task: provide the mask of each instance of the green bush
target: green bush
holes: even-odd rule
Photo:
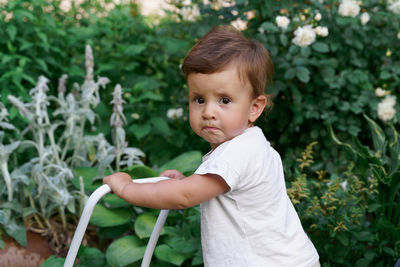
[[[340,15],[339,9],[340,1],[306,1],[302,2],[284,1],[274,2],[252,0],[244,10],[255,10],[255,17],[249,21],[247,33],[261,41],[270,52],[276,70],[273,88],[266,91],[274,96],[275,108],[263,124],[263,128],[285,158],[287,164],[292,165],[294,161],[294,155],[311,140],[318,140],[321,148],[320,153],[323,160],[330,160],[338,155],[336,149],[332,149],[332,143],[325,125],[330,124],[344,134],[351,134],[364,139],[367,128],[362,117],[362,113],[371,114],[372,119],[377,119],[377,105],[380,100],[374,93],[375,88],[381,87],[395,95],[399,93],[400,83],[400,56],[396,52],[400,45],[399,39],[400,23],[398,10],[389,11],[390,2],[372,0],[360,2],[360,13],[354,17]],[[297,29],[310,24],[314,30],[318,26],[327,27],[328,35],[324,37],[317,34],[315,39],[310,45],[298,46],[293,41]],[[284,16],[290,19],[290,23],[286,29],[278,26],[275,21],[277,16]],[[368,13],[371,19],[364,25],[361,20],[361,16]],[[393,120],[399,121],[398,112]]]
[[[399,38],[400,26],[398,1],[365,0],[361,2],[347,1],[353,13],[343,14],[345,10],[339,1],[325,0],[289,1],[239,0],[223,5],[218,1],[172,1],[176,8],[164,17],[142,17],[136,4],[118,4],[111,10],[97,1],[87,1],[66,11],[61,10],[59,0],[14,0],[0,7],[0,91],[2,102],[9,111],[9,121],[21,131],[27,122],[8,101],[8,94],[18,95],[25,102],[30,102],[29,89],[35,86],[37,78],[43,74],[49,78],[49,95],[57,95],[57,80],[63,74],[69,74],[67,88],[72,88],[85,78],[83,52],[87,43],[93,46],[95,62],[94,75],[109,77],[113,84],[121,83],[125,102],[124,111],[127,120],[126,137],[130,144],[146,152],[145,163],[158,171],[173,158],[187,151],[198,150],[205,153],[210,147],[192,132],[187,121],[187,87],[179,66],[192,45],[213,26],[241,19],[245,34],[260,41],[269,50],[275,66],[274,84],[265,92],[272,95],[275,108],[258,122],[273,145],[282,154],[289,193],[311,238],[316,245],[324,266],[367,266],[392,265],[399,252],[398,235],[396,228],[398,197],[398,174],[386,175],[396,169],[392,165],[398,154],[391,145],[393,141],[385,144],[387,154],[384,158],[375,135],[371,134],[363,114],[367,114],[374,121],[382,120],[391,122],[395,130],[400,120],[396,98],[400,88],[400,73]],[[190,265],[199,258],[198,249],[193,246],[190,253],[169,259],[164,257],[170,249],[179,251],[181,240],[197,240],[198,236],[187,224],[194,223],[178,213],[170,218],[189,235],[178,238],[174,228],[162,237],[157,260],[163,260]],[[112,88],[107,87],[100,93],[103,100],[96,108],[97,119],[95,128],[88,124],[84,126],[85,133],[102,133],[108,138],[114,136],[108,123]],[[298,166],[297,159],[304,147],[314,141],[318,141],[318,148],[314,153],[313,164],[307,163],[308,155],[304,154],[305,165]],[[131,225],[126,224],[130,227],[101,230],[98,235],[104,239],[134,230]],[[295,38],[306,25],[318,32],[313,40]],[[0,138],[5,145],[18,139],[18,132],[7,128]],[[334,145],[336,141],[348,147],[353,158],[344,157],[342,147]],[[384,132],[386,142],[396,136],[389,126]],[[276,21],[277,16],[285,16],[291,21],[284,30],[284,20]],[[128,239],[122,241],[142,246],[146,242]],[[95,187],[89,180],[87,194]],[[81,254],[89,257],[93,251],[89,249]],[[137,216],[142,213],[133,210],[129,215]],[[80,184],[76,177],[72,181],[75,187]],[[189,210],[189,215],[198,216],[195,210]],[[49,114],[58,107],[49,106]],[[19,155],[8,162],[18,162]],[[328,126],[336,133],[333,139]],[[7,198],[5,186],[1,196]]]

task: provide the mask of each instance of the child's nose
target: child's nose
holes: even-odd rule
[[[204,119],[213,119],[217,118],[215,116],[215,107],[211,104],[213,103],[207,103],[204,107],[202,115]]]

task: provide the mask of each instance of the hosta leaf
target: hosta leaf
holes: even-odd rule
[[[185,174],[185,173],[194,172],[201,163],[202,157],[202,156],[201,152],[197,151],[190,151],[185,153],[184,153],[173,159],[162,166],[161,167],[159,171],[162,172],[163,170],[172,169],[176,169],[182,173]]]
[[[133,179],[137,178],[141,178],[156,177],[157,175],[157,173],[152,169],[151,168],[144,165],[134,165],[132,166],[127,168],[122,171],[129,173]]]
[[[134,225],[135,232],[140,239],[147,238],[145,237],[150,237],[157,220],[155,216],[150,213],[145,213],[143,214],[142,214],[138,217],[137,218]]]
[[[377,151],[379,150],[383,153],[384,152],[386,140],[385,135],[383,131],[378,125],[377,123],[376,123],[366,115],[364,113],[364,116],[368,122],[371,132],[374,146]]]
[[[106,255],[107,263],[112,266],[125,266],[132,263],[142,259],[145,251],[145,246],[141,245],[140,241],[136,237],[132,236],[126,236],[112,242],[110,246],[107,248]]]
[[[175,265],[179,266],[190,256],[180,253],[179,253],[173,250],[168,246],[164,244],[157,246],[155,250],[155,256],[159,259],[166,262],[171,263]]]
[[[66,258],[58,258],[54,255],[52,255],[43,262],[40,266],[41,267],[62,267],[64,265],[65,259]]]
[[[130,222],[131,220],[131,214],[128,210],[124,208],[112,209],[107,208],[99,204],[97,204],[94,209],[90,222],[94,225],[101,227],[108,227],[125,224]]]
[[[89,267],[96,266],[100,267],[105,266],[106,263],[105,256],[99,249],[90,247],[81,247],[79,250],[77,257],[79,258],[79,267]]]

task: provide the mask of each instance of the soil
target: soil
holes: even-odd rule
[[[11,238],[3,236],[1,237],[5,243],[5,249],[0,251],[0,267],[31,267],[40,266],[46,259],[52,255],[56,255],[58,257],[66,257],[68,250],[70,244],[78,222],[74,222],[67,224],[66,228],[63,227],[61,222],[56,218],[51,218],[50,223],[51,227],[47,228],[41,227],[32,219],[28,219],[26,223],[27,235],[27,246],[23,247]],[[82,241],[82,245],[88,245],[92,247],[98,247],[99,243],[95,229],[89,226]]]

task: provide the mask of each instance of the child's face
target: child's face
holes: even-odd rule
[[[254,99],[252,97],[252,88],[248,82],[243,82],[239,79],[237,68],[233,65],[221,72],[210,74],[193,73],[188,75],[190,124],[195,133],[210,143],[212,149],[240,134],[246,129],[251,126],[262,112],[265,106],[266,100],[265,96],[260,96]]]

